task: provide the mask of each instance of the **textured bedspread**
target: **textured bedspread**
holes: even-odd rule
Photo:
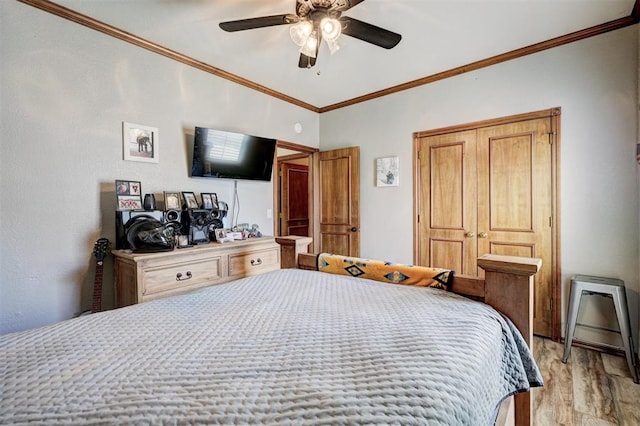
[[[28,423],[107,424],[364,424],[489,425],[500,402],[509,395],[542,383],[539,373],[515,328],[492,308],[440,290],[397,285],[301,270],[282,270],[179,296],[83,317],[24,332],[0,336],[0,424]]]

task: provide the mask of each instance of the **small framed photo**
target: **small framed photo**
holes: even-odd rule
[[[227,232],[226,230],[221,228],[218,228],[214,230],[214,232],[216,241],[221,243],[227,240]]]
[[[212,208],[217,210],[219,207],[218,198],[216,193],[210,193],[212,204]]]
[[[158,129],[152,127],[125,122],[123,122],[123,160],[153,163],[159,163],[159,146]]]
[[[172,192],[164,191],[165,210],[181,210],[180,195],[178,192]]]
[[[117,210],[138,210],[143,208],[142,199],[141,182],[137,181],[119,180],[115,180],[115,189],[117,206]]]
[[[210,209],[214,208],[212,206],[211,194],[207,193],[201,193],[202,204],[202,208],[205,209]]]
[[[382,187],[399,186],[399,157],[397,156],[380,158],[376,159],[376,167],[375,182],[377,187]]]
[[[187,235],[178,235],[177,238],[177,246],[180,248],[188,247],[192,246],[189,244],[189,239]]]
[[[217,194],[215,193],[201,193],[202,201],[203,206],[201,207],[204,209],[219,209]]]
[[[184,192],[183,190],[182,195],[187,209],[198,209],[198,203],[194,192]]]

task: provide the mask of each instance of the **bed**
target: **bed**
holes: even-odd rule
[[[394,284],[303,269],[318,269],[316,255],[298,255],[300,268],[283,269],[181,295],[78,318],[27,331],[0,336],[2,383],[0,390],[0,424],[413,424],[472,425],[493,424],[511,396],[515,395],[515,424],[528,424],[530,418],[529,388],[543,383],[527,344],[529,329],[522,334],[515,323],[491,307],[443,289]],[[503,279],[502,297],[510,298],[507,282],[529,281],[534,262],[522,260],[516,263],[490,257],[486,259],[487,277],[482,283],[456,278],[451,286],[476,298],[486,298],[491,286]]]

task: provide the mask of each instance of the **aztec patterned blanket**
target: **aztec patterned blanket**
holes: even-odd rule
[[[326,253],[320,253],[317,258],[317,270],[323,272],[344,275],[390,283],[447,289],[454,274],[453,270],[395,263]]]
[[[540,385],[542,380],[528,349],[512,324],[489,306],[435,289],[390,284],[311,271],[281,270],[174,297],[81,317],[37,329],[0,336],[0,424],[383,424],[490,425],[500,402],[509,395]]]

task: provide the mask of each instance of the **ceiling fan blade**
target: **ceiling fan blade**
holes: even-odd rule
[[[342,33],[369,43],[388,49],[395,47],[400,41],[402,37],[401,35],[374,25],[349,17],[341,17],[340,20],[342,24]]]
[[[342,12],[350,9],[351,8],[364,1],[365,0],[342,0],[344,4],[345,5],[337,5],[339,6],[334,9]]]
[[[244,19],[232,21],[222,22],[219,25],[221,29],[228,32],[232,32],[253,29],[288,24],[298,22],[299,18],[295,15],[291,14],[282,14],[278,15],[274,15],[255,18]]]
[[[299,62],[298,64],[299,68],[310,68],[314,66],[316,62],[316,58],[311,57],[301,53],[300,55]]]

